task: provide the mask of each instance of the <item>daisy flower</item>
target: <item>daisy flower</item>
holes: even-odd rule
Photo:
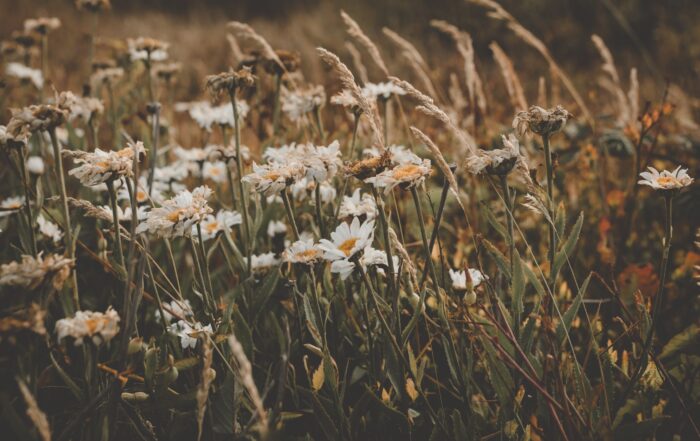
[[[242,180],[247,183],[252,185],[256,191],[268,196],[278,193],[295,182],[303,176],[303,166],[298,163],[292,163],[287,165],[274,163],[265,165],[258,165],[254,162],[252,166],[253,172],[243,177]]]
[[[132,211],[130,205],[123,209],[117,205],[117,218],[119,222],[131,222],[132,218]],[[148,212],[149,208],[146,206],[141,206],[137,208],[137,220],[143,220],[148,216]],[[113,214],[112,210],[110,206],[102,206],[98,207],[105,212],[108,217],[109,215],[109,221],[113,223]]]
[[[374,219],[378,213],[376,203],[373,197],[369,193],[362,194],[360,189],[356,188],[351,196],[344,196],[339,211],[339,218],[354,217],[359,217],[364,216],[369,220]]]
[[[104,151],[98,148],[93,152],[70,152],[68,155],[73,157],[75,162],[81,165],[69,171],[69,175],[74,176],[80,180],[83,185],[92,186],[122,177],[130,177],[133,173],[132,169],[134,154],[146,153],[142,141],[134,144],[129,143],[128,146],[118,151]]]
[[[364,96],[371,99],[375,99],[380,98],[386,100],[390,98],[392,94],[397,95],[405,95],[406,92],[400,87],[392,82],[384,82],[380,83],[368,83],[362,88],[362,92]]]
[[[302,161],[306,169],[306,176],[319,182],[333,178],[342,164],[339,141],[335,140],[327,146],[310,146],[308,153],[303,157]]]
[[[40,254],[36,257],[24,255],[20,262],[15,261],[7,264],[0,265],[0,285],[5,286],[16,286],[25,288],[30,290],[36,288],[45,281],[50,282],[53,287],[58,290],[62,288],[63,284],[68,277],[74,264],[74,260],[60,255],[49,254],[44,257]]]
[[[418,163],[408,162],[397,166],[391,169],[385,170],[375,176],[365,179],[364,182],[373,184],[377,188],[384,188],[384,192],[388,194],[394,187],[399,186],[404,189],[414,187],[423,183],[425,179],[431,172],[431,162],[427,158]]]
[[[323,252],[313,241],[313,239],[301,240],[295,242],[285,250],[282,256],[283,261],[290,263],[298,263],[310,265],[322,258]]]
[[[271,252],[263,254],[251,256],[251,270],[255,273],[259,273],[264,272],[275,266],[277,266],[280,262],[280,260],[274,253]]]
[[[648,167],[648,171],[640,173],[641,180],[637,183],[641,185],[646,185],[656,190],[677,190],[690,185],[695,180],[689,176],[686,169],[682,169],[679,165],[675,170],[671,171],[664,170],[660,172],[652,167]]]
[[[71,337],[75,339],[74,346],[79,346],[83,344],[83,338],[90,337],[95,345],[108,342],[116,336],[119,331],[119,326],[120,318],[117,312],[110,306],[105,313],[89,311],[77,311],[74,317],[61,319],[56,322],[55,330],[59,341],[67,337]]]
[[[371,245],[374,235],[374,220],[367,220],[361,224],[357,217],[350,223],[342,222],[331,235],[331,240],[321,238],[319,246],[324,252],[324,258],[330,261],[334,261],[343,259],[348,260],[350,259],[361,250]]]
[[[191,304],[188,300],[181,301],[176,299],[168,303],[166,302],[162,304],[168,308],[163,307],[163,315],[166,322],[170,323],[174,318],[181,317],[191,317],[194,315]],[[160,309],[156,309],[155,314],[156,318],[160,320],[161,316],[161,312]]]
[[[207,215],[201,223],[202,239],[206,241],[215,238],[218,233],[224,231],[230,231],[231,227],[242,223],[242,216],[237,212],[225,210],[220,210],[215,216],[211,215]],[[196,226],[193,226],[192,235],[197,234]]]
[[[141,60],[144,61],[156,62],[165,60],[169,57],[167,51],[169,44],[150,38],[139,37],[135,39],[128,39],[127,41],[130,59],[133,62]]]
[[[379,266],[388,266],[388,260],[385,252],[374,248],[370,246],[364,248],[362,256],[359,259],[359,263],[366,272],[368,267]],[[331,268],[331,272],[339,274],[339,275],[343,281],[352,274],[356,267],[355,263],[347,259],[332,261]],[[399,261],[398,256],[392,256],[392,260],[395,268],[399,266]],[[378,268],[378,273],[383,274],[384,272],[383,268]]]
[[[162,206],[150,210],[145,221],[139,224],[136,230],[137,234],[148,232],[159,237],[189,236],[192,231],[192,226],[203,221],[212,210],[207,203],[207,199],[212,195],[212,190],[206,186],[200,186],[191,191],[185,190],[179,193],[174,197],[163,202]]]
[[[3,200],[0,204],[0,217],[8,216],[21,209],[25,202],[25,198],[22,196],[12,196]]]
[[[542,136],[548,136],[553,134],[562,130],[572,115],[558,104],[555,108],[547,109],[537,106],[531,106],[528,111],[521,111],[515,117],[512,125],[516,132],[520,137],[524,136],[527,132],[532,132]]]
[[[273,221],[275,220],[269,222],[267,229],[267,233],[268,237],[274,237],[278,235],[282,235],[286,234],[287,230],[287,226],[284,222],[280,221]]]
[[[468,272],[463,270],[449,270],[449,275],[452,281],[453,290],[461,291],[472,290],[480,285],[484,281],[489,278],[477,269],[471,268],[467,268]]]
[[[294,92],[284,89],[285,91],[282,96],[282,111],[287,115],[290,120],[297,122],[301,120],[306,114],[313,111],[324,104],[326,100],[326,95],[322,84],[305,90],[294,91]]]
[[[45,171],[45,164],[41,156],[30,156],[27,160],[26,164],[28,172],[37,175],[43,175]]]
[[[205,162],[202,171],[204,177],[211,180],[216,183],[222,183],[227,180],[226,163],[222,161],[217,161],[213,162]]]
[[[6,71],[6,75],[18,78],[22,80],[27,80],[33,84],[37,89],[43,89],[44,79],[41,70],[28,67],[23,64],[15,62],[7,63]]]
[[[37,223],[39,227],[39,231],[44,235],[52,239],[53,243],[58,243],[63,239],[64,234],[58,226],[54,223],[44,218],[40,213],[37,219]]]
[[[201,322],[196,322],[193,326],[182,320],[180,320],[170,325],[169,331],[178,336],[183,350],[190,348],[194,349],[197,345],[198,337],[204,333],[212,334],[213,332],[211,325],[202,326]]]

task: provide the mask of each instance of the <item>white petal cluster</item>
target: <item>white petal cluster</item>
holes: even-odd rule
[[[256,191],[268,196],[275,195],[304,176],[305,169],[301,163],[295,162],[288,164],[283,164],[274,162],[269,164],[259,165],[254,162],[252,166],[253,172],[243,177],[243,181],[253,186]]]
[[[59,341],[67,337],[72,337],[76,346],[82,345],[84,338],[91,338],[95,345],[109,342],[119,331],[119,326],[120,318],[117,312],[110,306],[105,313],[89,311],[89,310],[76,312],[75,316],[71,318],[64,318],[57,321],[55,328],[57,335]]]
[[[652,167],[648,167],[648,171],[640,173],[641,180],[637,183],[641,185],[646,185],[656,190],[677,190],[691,185],[694,179],[689,176],[686,169],[683,169],[679,166],[672,171],[664,170],[660,172]]]
[[[208,186],[199,186],[192,191],[184,190],[171,199],[165,200],[161,206],[150,210],[145,221],[139,224],[136,230],[137,234],[146,232],[161,237],[189,236],[194,225],[203,221],[212,211],[207,202],[213,191]]]
[[[341,278],[346,278],[352,271],[354,264],[351,260],[361,251],[371,246],[374,236],[374,220],[367,220],[362,223],[355,217],[351,223],[342,222],[331,235],[331,240],[325,239],[321,239],[318,246],[324,253],[323,258],[334,263],[331,264],[331,271],[341,274]]]
[[[202,239],[206,241],[215,238],[219,232],[230,231],[231,227],[242,223],[242,216],[238,212],[226,210],[220,210],[215,216],[210,214],[205,216],[204,220],[201,222],[200,226],[202,233]],[[192,231],[193,236],[197,234],[196,225]]]
[[[12,62],[7,64],[5,73],[9,76],[15,77],[24,80],[28,80],[38,89],[43,89],[44,79],[41,70],[31,68],[23,64],[15,62]]]
[[[188,112],[189,116],[196,122],[199,127],[211,133],[213,126],[217,125],[222,126],[233,127],[234,123],[233,108],[231,104],[227,103],[216,106],[212,106],[210,102],[206,101],[200,101],[189,103],[177,103],[175,107],[177,111]],[[250,109],[249,105],[244,100],[236,100],[237,112],[240,121],[244,119],[248,113]]]
[[[62,231],[58,226],[58,225],[44,218],[44,217],[41,213],[37,218],[37,223],[39,227],[39,231],[44,235],[51,239],[55,243],[60,243],[64,235]]]
[[[284,262],[293,263],[298,263],[310,265],[322,258],[323,252],[321,248],[316,244],[314,243],[313,239],[303,239],[295,242],[285,250],[282,257]]]
[[[507,174],[512,169],[516,162],[521,159],[519,140],[511,133],[508,137],[502,136],[504,148],[500,149],[486,150],[479,150],[473,155],[468,158],[466,164],[467,170],[473,174],[491,173],[496,174]]]
[[[472,268],[468,268],[468,273],[463,270],[449,270],[449,275],[452,281],[453,290],[462,291],[472,290],[477,287],[483,282],[489,278],[477,269]]]
[[[405,95],[406,92],[400,87],[392,82],[383,82],[379,83],[367,83],[362,89],[363,94],[368,98],[373,99],[381,98],[386,100],[386,99],[390,98],[392,94],[397,95]]]
[[[324,104],[326,100],[326,95],[323,86],[319,85],[305,90],[291,91],[286,90],[282,95],[282,110],[290,120],[297,122],[301,120],[305,115]]]
[[[24,196],[12,196],[3,200],[0,204],[0,218],[11,215],[22,208],[25,202]]]
[[[364,182],[372,184],[377,188],[383,188],[385,193],[389,193],[394,187],[399,186],[405,189],[421,185],[425,179],[431,172],[431,161],[427,159],[421,159],[414,155],[415,157],[390,169],[385,170],[375,176],[370,177],[365,179]]]
[[[367,220],[372,220],[377,216],[378,212],[375,200],[369,193],[362,194],[361,189],[356,188],[351,196],[344,196],[339,211],[339,218],[356,217],[360,217],[365,216]]]
[[[204,333],[210,334],[214,333],[211,325],[202,326],[202,323],[197,322],[192,325],[182,320],[180,320],[169,326],[169,331],[179,337],[182,349],[192,348],[193,350],[197,345],[198,337]]]
[[[271,252],[258,255],[251,255],[251,270],[255,273],[260,273],[265,272],[275,266],[279,265],[281,261],[274,253]]]
[[[141,141],[134,144],[130,144],[126,147],[118,151],[104,151],[98,148],[93,152],[73,152],[75,162],[81,165],[69,171],[69,175],[73,176],[79,179],[83,185],[92,186],[106,182],[111,179],[117,179],[123,177],[130,177],[133,173],[133,159],[136,151],[138,154],[145,153],[145,149]]]
[[[36,257],[26,255],[22,256],[21,262],[16,261],[0,266],[0,285],[5,286],[13,286],[22,287],[26,289],[35,289],[45,281],[50,282],[55,289],[60,289],[70,273],[75,260],[59,255],[49,254],[44,257],[40,254]]]

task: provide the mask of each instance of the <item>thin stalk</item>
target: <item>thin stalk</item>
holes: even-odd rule
[[[59,188],[64,221],[64,230],[65,234],[64,239],[65,247],[70,259],[75,259],[75,251],[73,245],[73,240],[70,215],[68,204],[63,167],[61,147],[56,135],[56,130],[53,126],[49,131],[51,142],[53,147],[55,171],[59,181]],[[79,309],[79,296],[76,271],[74,269],[72,273],[73,283],[73,300],[77,309]]]
[[[313,111],[314,117],[320,137],[322,142],[325,143],[326,137],[326,136],[321,116],[320,111],[320,106],[315,106]]]
[[[26,162],[24,149],[23,145],[17,149],[19,164],[19,168],[25,195],[25,209],[28,222],[32,252],[35,257],[38,251],[34,227],[33,214],[31,206],[31,194],[29,184],[29,178],[26,166]]]
[[[389,289],[392,296],[394,311],[398,314],[399,291],[395,286],[395,269],[393,265],[393,261],[391,249],[391,244],[389,236],[389,230],[387,218],[384,209],[384,202],[380,199],[376,189],[372,186],[373,195],[378,209],[385,249],[385,253],[387,254],[387,258]]]
[[[207,284],[208,298],[211,304],[212,312],[216,312],[216,306],[214,296],[213,286],[210,272],[208,266],[207,254],[205,247],[201,229],[201,224],[197,222],[197,227],[199,251],[202,261],[203,274],[205,281]]]
[[[230,91],[230,99],[233,111],[234,121],[234,136],[236,152],[237,179],[239,190],[239,194],[242,210],[244,234],[245,240],[243,241],[245,246],[244,250],[247,256],[247,263],[250,271],[252,263],[252,247],[250,223],[248,213],[248,205],[246,200],[242,178],[243,174],[242,158],[240,144],[240,130],[237,104],[235,98],[236,91],[234,87]]]
[[[148,185],[149,197],[152,193],[154,180],[158,159],[157,153],[158,149],[160,129],[160,104],[152,101],[149,105],[152,116],[152,142],[150,172],[148,178]],[[149,71],[149,79],[150,77],[150,69]]]
[[[320,182],[316,181],[315,190],[314,188],[315,198],[316,212],[317,220],[321,236],[322,237],[326,237],[326,230],[324,221],[323,221],[320,188]]]
[[[411,187],[411,192],[413,197],[419,224],[425,255],[425,265],[429,267],[430,272],[436,295],[440,297],[439,285],[436,271],[431,258],[431,254],[425,227],[422,209],[416,186]]]
[[[112,129],[112,137],[115,144],[119,144],[119,133],[115,102],[114,99],[113,87],[110,79],[107,83],[106,81],[109,100],[110,112],[110,117]]]
[[[509,256],[511,264],[511,271],[512,273],[514,251],[515,249],[514,243],[513,206],[513,200],[512,200],[506,174],[500,176],[506,211],[506,219],[508,236]]]
[[[225,163],[226,163],[227,178],[229,186],[229,190],[231,194],[232,208],[233,210],[237,210],[237,202],[235,192],[234,182],[233,175],[230,168],[229,162],[228,158]]]
[[[119,261],[122,267],[125,268],[125,264],[122,246],[120,227],[119,220],[119,216],[117,210],[117,198],[116,193],[114,187],[114,179],[110,179],[105,183],[107,184],[112,212],[113,216],[113,223],[115,234],[115,244],[114,244]]]
[[[544,150],[545,161],[547,180],[547,191],[549,199],[548,204],[549,213],[551,218],[554,219],[553,180],[553,167],[550,146],[548,135],[542,135]],[[556,239],[555,226],[548,222],[549,236],[549,250],[548,252],[550,268],[550,274],[553,267],[555,252],[556,254]]]
[[[321,323],[322,340],[324,347],[324,349],[328,349],[327,337],[326,332],[326,319],[321,308],[320,297],[317,287],[317,281],[315,276],[315,272],[313,266],[310,266],[311,282],[312,287],[312,291],[314,298],[316,310],[316,314],[318,315],[318,319]]]
[[[356,145],[357,134],[359,126],[359,122],[361,114],[361,112],[357,111],[355,112],[354,113],[354,123],[353,132],[349,155],[349,159],[350,161],[354,160],[354,156]]]
[[[273,116],[273,136],[277,136],[278,131],[279,127],[280,111],[280,97],[282,81],[282,73],[277,73],[275,76],[275,89],[274,93]]]
[[[300,234],[295,220],[293,211],[288,195],[286,188],[281,191],[281,194],[286,212],[289,221],[292,226],[295,240],[299,240]]]
[[[437,240],[438,235],[443,213],[450,187],[449,181],[446,178],[443,183],[443,186],[437,211],[434,225],[429,244],[429,249],[432,250]],[[428,266],[424,266],[421,278],[420,285],[420,290],[422,291],[427,275],[428,271]]]

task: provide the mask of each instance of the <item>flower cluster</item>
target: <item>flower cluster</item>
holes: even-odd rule
[[[115,337],[119,331],[119,326],[120,318],[118,313],[110,307],[105,312],[81,311],[76,312],[75,316],[71,318],[64,318],[57,321],[55,328],[58,340],[62,340],[67,337],[72,337],[76,346],[82,345],[85,338],[91,338],[92,342],[96,345],[107,343]]]
[[[161,206],[150,210],[145,220],[139,224],[136,230],[137,234],[148,232],[159,237],[190,236],[192,227],[202,222],[212,211],[207,202],[213,191],[208,186],[199,186],[192,191],[184,190],[171,199],[165,200]]]

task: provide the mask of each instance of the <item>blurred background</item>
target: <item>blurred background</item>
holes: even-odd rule
[[[482,7],[459,0],[120,0],[112,0],[112,10],[100,16],[98,35],[119,38],[147,36],[171,42],[171,58],[182,62],[194,73],[210,73],[227,68],[229,49],[226,39],[225,23],[230,20],[247,21],[277,49],[291,49],[300,52],[304,61],[304,73],[311,78],[319,73],[320,65],[313,51],[316,46],[325,46],[348,58],[343,46],[346,36],[339,14],[340,8],[349,13],[384,52],[391,65],[391,48],[381,30],[385,26],[397,32],[415,44],[428,60],[445,64],[445,59],[460,62],[449,39],[429,26],[430,19],[444,19],[472,35],[478,59],[483,64],[493,64],[488,44],[495,39],[514,61],[528,91],[535,90],[538,76],[547,74],[546,64],[536,52],[520,41],[502,24],[488,17]],[[600,58],[590,39],[591,33],[599,34],[610,48],[623,78],[631,67],[638,67],[642,85],[652,88],[657,95],[641,97],[655,100],[666,79],[673,81],[694,97],[700,94],[700,0],[502,0],[501,4],[527,28],[544,41],[556,59],[582,87],[594,84],[596,77],[590,73],[600,67]],[[13,30],[20,29],[24,19],[44,15],[60,17],[64,25],[53,37],[52,64],[58,63],[67,72],[74,72],[87,50],[87,37],[91,24],[89,14],[77,11],[71,0],[0,0],[4,13],[0,21],[0,37],[7,38]],[[71,88],[71,78],[53,78],[58,85]]]

